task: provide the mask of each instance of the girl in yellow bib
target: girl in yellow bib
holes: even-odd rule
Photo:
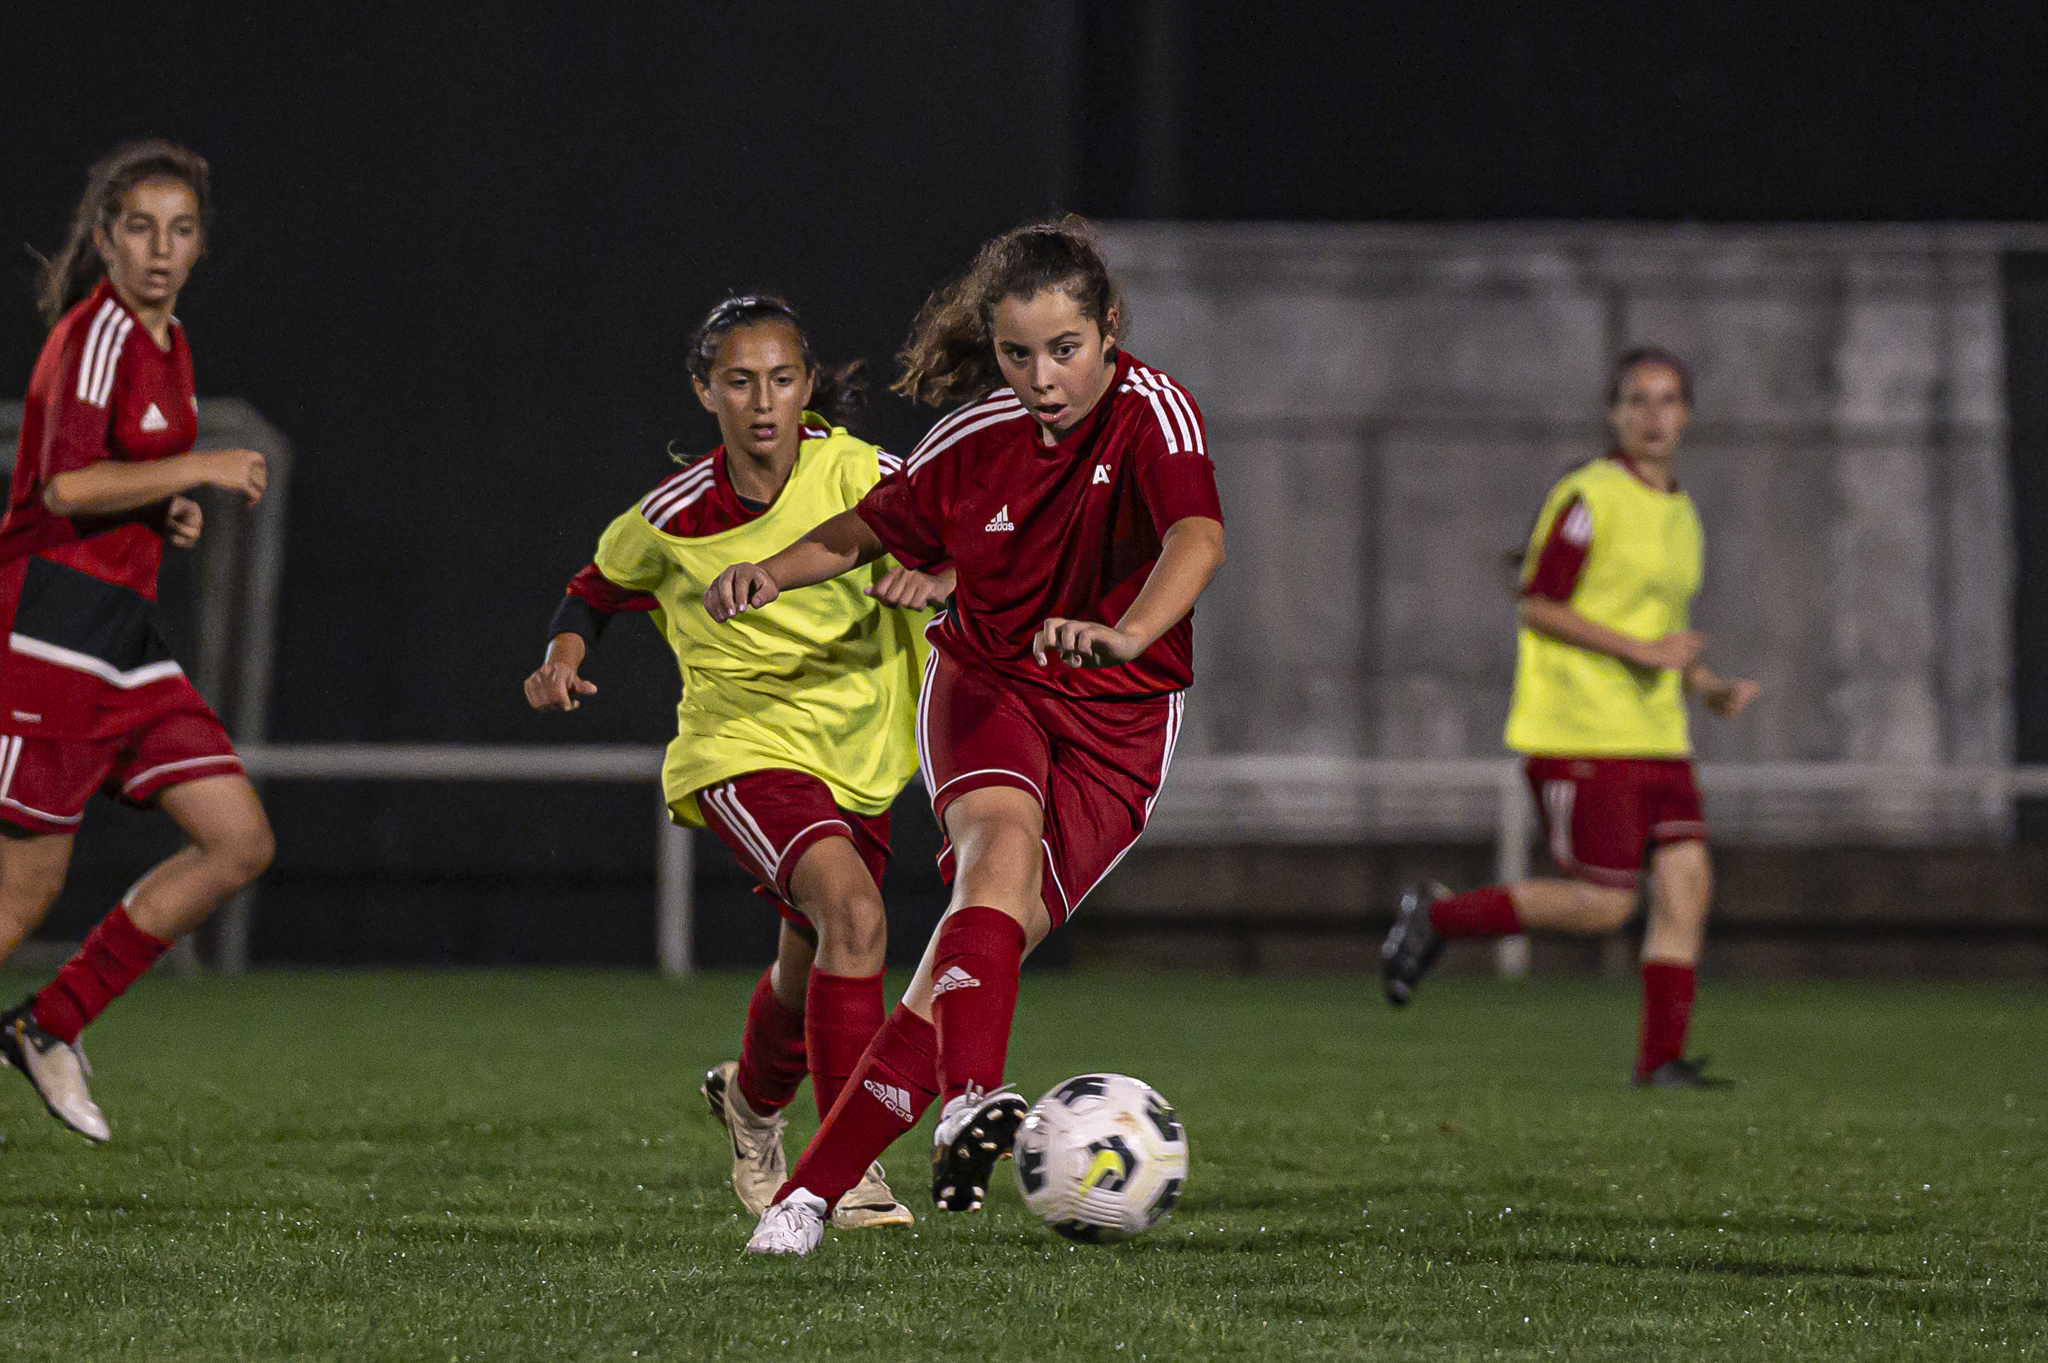
[[[757,1216],[786,1177],[782,1114],[808,1070],[822,1119],[882,1022],[886,921],[879,886],[888,855],[888,808],[917,767],[914,728],[928,609],[952,593],[952,571],[921,572],[889,562],[782,599],[731,624],[712,624],[702,606],[703,591],[731,561],[761,558],[854,504],[900,462],[812,411],[860,405],[860,367],[821,374],[796,312],[780,298],[752,295],[724,299],[694,334],[688,364],[698,400],[717,418],[724,444],[662,482],[603,532],[594,561],[573,579],[552,623],[546,661],[524,684],[535,710],[572,711],[598,690],[579,670],[607,620],[621,611],[649,611],[676,654],[682,680],[677,729],[663,768],[665,796],[677,823],[711,827],[750,871],[784,918],[776,961],[760,979],[749,1005],[740,1057],[707,1073],[703,1092],[733,1142],[735,1192]],[[911,1223],[911,1213],[891,1195],[877,1163],[834,1220],[844,1228]]]
[[[1702,580],[1704,540],[1694,505],[1673,478],[1673,458],[1692,406],[1691,380],[1684,363],[1667,351],[1639,348],[1618,360],[1607,397],[1616,451],[1575,470],[1551,489],[1523,562],[1516,676],[1505,742],[1522,755],[1554,862],[1571,880],[1531,880],[1454,895],[1438,887],[1408,890],[1382,952],[1386,996],[1402,1006],[1449,937],[1496,937],[1534,930],[1598,935],[1618,930],[1633,914],[1645,851],[1651,866],[1650,911],[1643,951],[1643,1011],[1635,1083],[1669,1087],[1712,1083],[1683,1053],[1712,886],[1705,825],[1692,769],[1685,700],[1689,693],[1722,718],[1738,715],[1757,694],[1754,681],[1721,679],[1698,660],[1705,640],[1689,626],[1689,605]]]

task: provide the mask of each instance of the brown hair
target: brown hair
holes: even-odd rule
[[[1655,346],[1638,346],[1625,351],[1617,358],[1611,371],[1607,391],[1607,405],[1611,408],[1619,402],[1622,388],[1629,374],[1638,366],[1652,364],[1669,369],[1679,380],[1681,398],[1689,408],[1693,405],[1693,384],[1689,368],[1681,358],[1669,350]]]
[[[202,235],[211,225],[210,170],[206,160],[183,146],[158,138],[125,143],[90,168],[86,188],[77,206],[64,246],[52,258],[37,257],[41,262],[36,287],[38,309],[48,327],[54,328],[68,310],[94,287],[105,269],[93,241],[95,227],[110,230],[129,191],[150,179],[168,179],[184,183],[197,199]]]
[[[1072,299],[1084,316],[1106,331],[1111,311],[1123,316],[1123,298],[1101,257],[1086,220],[1070,214],[1061,220],[1018,227],[984,244],[966,273],[934,292],[921,310],[899,358],[904,371],[892,385],[893,390],[928,406],[941,407],[982,396],[1004,383],[989,334],[994,306],[1009,297],[1031,298],[1048,289],[1057,289]]]

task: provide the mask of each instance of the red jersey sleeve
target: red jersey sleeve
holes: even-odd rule
[[[930,566],[947,562],[951,558],[942,538],[942,519],[938,502],[938,472],[929,462],[912,473],[908,467],[885,477],[866,493],[854,509],[891,554],[906,566],[929,570]]]
[[[602,616],[626,612],[642,612],[656,610],[660,604],[654,594],[620,587],[606,578],[594,562],[578,572],[569,582],[565,593],[584,602]]]
[[[1145,434],[1138,448],[1140,490],[1160,534],[1186,517],[1203,517],[1221,522],[1223,517],[1213,464],[1206,451],[1206,435],[1201,415],[1191,396],[1163,374],[1134,365],[1132,373],[1136,393],[1150,405],[1154,419],[1140,425]]]
[[[40,438],[34,451],[29,451],[37,491],[46,488],[51,480],[63,473],[80,470],[109,457],[108,437],[111,412],[111,374],[95,375],[93,350],[78,338],[65,348],[52,383],[36,385],[28,400],[40,406]],[[100,361],[104,368],[112,369],[118,358]]]
[[[1533,568],[1522,589],[1522,595],[1564,603],[1569,601],[1579,582],[1592,542],[1593,525],[1591,513],[1581,497],[1574,496],[1560,509],[1544,539]]]

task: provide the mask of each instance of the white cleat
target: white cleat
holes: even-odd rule
[[[80,1044],[66,1043],[41,1029],[35,1022],[27,1003],[0,1017],[0,1054],[11,1068],[19,1069],[37,1090],[49,1112],[67,1127],[97,1144],[109,1140],[111,1128],[90,1095],[86,1082],[92,1071]]]
[[[733,1153],[732,1186],[746,1210],[759,1218],[788,1177],[783,1138],[786,1120],[780,1112],[763,1117],[753,1112],[735,1081],[737,1062],[727,1061],[708,1071],[701,1089],[713,1114],[728,1131]]]
[[[768,1207],[744,1250],[749,1254],[805,1256],[822,1244],[826,1211],[826,1202],[805,1189],[797,1188],[783,1201]]]
[[[916,1219],[908,1207],[895,1198],[887,1183],[884,1168],[878,1161],[872,1163],[860,1182],[841,1198],[830,1219],[836,1229],[846,1230],[913,1225]]]

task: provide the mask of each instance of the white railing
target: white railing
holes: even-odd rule
[[[1330,842],[1390,835],[1385,810],[1423,810],[1447,796],[1491,796],[1497,878],[1508,882],[1526,877],[1535,822],[1518,760],[1509,759],[1349,759],[1262,755],[1190,758],[1176,764],[1147,840],[1157,844],[1260,841]],[[240,750],[252,778],[280,780],[474,781],[659,783],[664,748],[633,746],[408,745],[340,743],[253,745]],[[1699,765],[1698,779],[1706,797],[1831,794],[1861,797],[1879,806],[1905,798],[1938,796],[1966,800],[1987,828],[2003,828],[2015,798],[2048,796],[2048,766],[1919,766],[1842,762]],[[658,803],[657,906],[658,963],[670,975],[685,976],[692,970],[692,841]],[[1503,974],[1526,968],[1526,941],[1510,938],[1496,956]],[[1355,817],[1365,796],[1377,800],[1379,816],[1364,822]],[[223,967],[240,968],[245,948],[223,951]]]
[[[546,746],[334,743],[318,744],[247,745],[238,749],[251,778],[278,780],[465,781],[659,783],[665,748],[622,745],[578,745]],[[657,958],[664,973],[680,977],[692,972],[693,846],[689,831],[672,824],[665,804],[657,798]],[[224,935],[220,966],[235,973],[247,965],[247,928]]]

